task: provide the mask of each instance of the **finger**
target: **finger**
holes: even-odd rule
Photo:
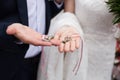
[[[64,52],[70,52],[70,41],[65,43]]]
[[[59,32],[55,34],[54,39],[59,40],[60,39],[61,33]]]
[[[6,32],[8,35],[12,35],[16,33],[15,29],[12,27],[8,27],[8,30],[7,28]]]
[[[72,37],[77,38],[81,38],[80,37],[79,33],[75,33],[70,36]]]
[[[71,40],[70,51],[73,52],[74,51],[76,47],[75,46],[76,41],[75,40]]]
[[[61,34],[60,39],[60,41],[64,41],[66,36],[65,32],[64,34]]]
[[[80,46],[80,38],[76,38],[75,43],[75,47],[78,49]]]
[[[39,44],[39,45],[44,46],[51,46],[53,44],[51,42],[44,40],[46,36],[47,35],[41,35],[40,33],[39,37],[40,36],[38,40]]]
[[[50,42],[53,44],[51,45],[59,46],[61,41],[56,39],[52,39]]]
[[[45,46],[50,46],[53,45],[49,42],[46,42],[42,41],[40,44],[40,45]]]
[[[62,42],[58,48],[61,53],[63,52],[64,48],[64,44]]]
[[[61,42],[52,38],[55,38],[51,35],[52,36],[48,35],[42,35],[41,38],[41,40],[45,42],[49,42],[53,45],[59,45],[60,43]]]
[[[34,42],[33,40],[31,44],[35,45],[36,46],[51,46],[53,44],[50,42],[48,42],[40,40],[34,40]]]

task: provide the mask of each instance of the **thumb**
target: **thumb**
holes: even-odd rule
[[[6,31],[6,32],[8,35],[12,35],[15,34],[16,30],[15,30],[14,26],[11,25],[10,27],[9,25]]]

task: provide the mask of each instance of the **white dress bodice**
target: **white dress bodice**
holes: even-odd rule
[[[84,48],[88,48],[88,65],[87,80],[110,80],[112,71],[113,64],[115,51],[115,38],[113,37],[114,29],[112,23],[112,21],[113,17],[111,13],[109,13],[107,6],[105,2],[105,0],[76,0],[76,14],[81,25],[84,33],[84,37],[86,45]]]
[[[105,0],[76,0],[76,14],[80,22],[80,23],[83,27],[82,26],[84,33],[91,33],[95,34],[97,33],[99,34],[104,33],[110,35],[108,34],[112,34],[112,17],[113,19],[112,15],[108,12],[107,4],[106,6]]]

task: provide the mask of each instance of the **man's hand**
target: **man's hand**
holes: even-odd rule
[[[72,27],[68,26],[64,26],[64,27],[57,31],[57,33],[55,35],[54,39],[57,39],[61,41],[61,43],[59,47],[59,51],[62,52],[72,52],[80,47],[80,39],[81,41],[79,33],[76,31],[78,30],[76,30]]]
[[[57,40],[52,39],[50,42],[44,41],[43,42],[42,37],[43,35],[37,32],[30,28],[31,27],[25,26],[24,25],[17,23],[15,23],[9,26],[8,27],[6,31],[7,34],[9,35],[13,35],[21,41],[25,43],[30,44],[37,46],[45,46],[58,45],[61,43],[59,42],[61,41]]]

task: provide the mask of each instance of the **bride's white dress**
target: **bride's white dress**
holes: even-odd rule
[[[76,13],[81,25],[84,32],[84,39],[87,45],[86,45],[88,48],[88,65],[87,80],[111,80],[111,72],[113,65],[114,58],[115,52],[115,40],[113,36],[113,32],[112,21],[112,16],[109,12],[108,14],[108,8],[106,6],[105,0],[76,0]]]
[[[77,70],[77,74],[72,73],[72,71],[77,60],[73,58],[79,58],[75,57],[80,55],[76,53],[80,51],[77,51],[72,54],[67,54],[67,58],[65,58],[63,54],[59,54],[58,51],[54,51],[58,49],[54,47],[49,48],[45,48],[46,51],[44,55],[44,61],[42,60],[41,64],[42,66],[41,71],[39,68],[38,76],[38,80],[111,80],[111,76],[114,58],[115,52],[115,48],[116,42],[114,36],[114,31],[112,23],[112,18],[113,18],[112,14],[109,13],[105,0],[74,0],[76,1],[75,6],[76,4],[76,15],[79,22],[81,28],[83,32],[83,34],[82,36],[84,40],[83,45],[83,52],[81,66],[80,65],[78,72]],[[55,29],[55,27],[50,29],[50,35]],[[69,67],[71,66],[72,68]],[[71,71],[68,70],[70,69]],[[46,79],[45,77],[46,74]],[[47,51],[48,49],[48,53]],[[69,60],[66,60],[67,59]],[[43,70],[45,71],[42,71]]]

